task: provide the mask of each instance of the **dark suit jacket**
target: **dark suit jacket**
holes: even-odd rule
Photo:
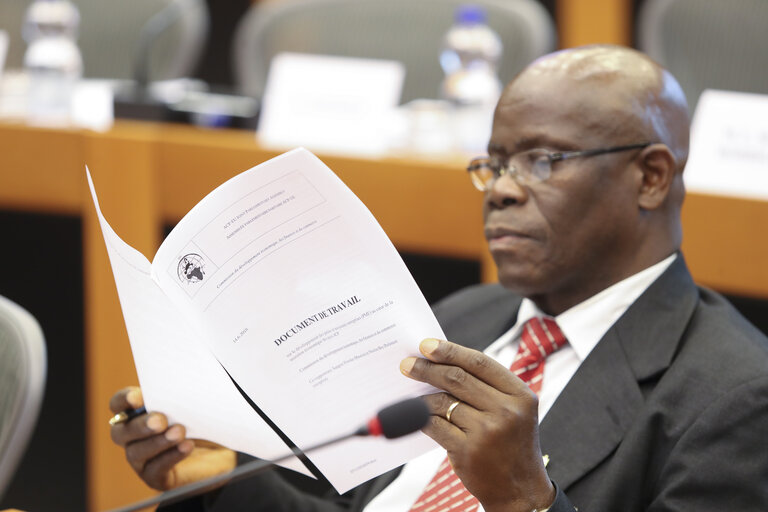
[[[617,321],[582,364],[540,425],[541,452],[551,456],[547,471],[559,490],[552,512],[574,511],[574,504],[582,512],[740,511],[768,512],[768,340],[716,293],[695,287],[681,256]],[[295,490],[275,474],[267,474],[229,486],[194,503],[188,502],[178,509],[217,511],[358,511],[396,477],[396,470],[360,486],[346,495],[317,498]],[[515,323],[521,298],[496,285],[470,287],[443,301],[434,309],[449,340],[482,350]]]

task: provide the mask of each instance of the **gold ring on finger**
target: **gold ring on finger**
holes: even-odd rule
[[[126,411],[121,411],[113,416],[113,417],[109,419],[109,424],[110,426],[114,426],[118,424],[126,422],[129,418],[129,416]]]
[[[455,400],[457,401],[452,402],[448,408],[445,417],[448,422],[451,422],[451,418],[452,414],[455,409],[461,402],[459,400]]]

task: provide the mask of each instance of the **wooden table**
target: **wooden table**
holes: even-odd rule
[[[112,276],[102,238],[87,189],[83,166],[90,165],[105,215],[119,235],[151,259],[160,242],[163,224],[175,222],[213,187],[239,172],[278,154],[260,146],[251,132],[229,130],[213,131],[184,126],[119,121],[108,133],[26,127],[0,123],[0,209],[82,215],[83,226],[86,333],[86,377],[88,509],[101,510],[139,499],[151,494],[131,471],[121,451],[110,443],[107,425],[109,398],[117,388],[137,381]],[[424,160],[413,158],[388,158],[374,159],[320,155],[323,160],[340,176],[371,210],[400,250],[480,260],[485,280],[493,280],[494,270],[481,235],[481,195],[471,187],[463,169],[463,161],[456,158]],[[682,211],[685,234],[683,249],[697,281],[725,292],[768,298],[768,242],[755,228],[768,223],[768,203],[690,194]]]

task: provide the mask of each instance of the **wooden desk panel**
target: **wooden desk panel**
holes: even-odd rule
[[[82,173],[83,149],[80,132],[27,127],[23,125],[0,124],[0,205],[8,209],[65,214],[79,214],[81,210],[81,190],[76,176]]]
[[[762,298],[768,297],[768,237],[765,232],[768,225],[768,202],[690,193],[686,197],[682,214],[683,224],[683,250],[694,278],[701,284],[725,293]]]
[[[399,248],[411,251],[475,259],[479,259],[483,250],[481,203],[483,197],[470,184],[464,169],[465,162],[459,158],[440,162],[386,158],[372,159],[323,155],[322,160],[353,190],[368,207]],[[241,132],[198,133],[187,139],[179,138],[180,132],[176,132],[161,146],[159,159],[163,172],[158,175],[163,216],[168,219],[178,219],[215,186],[236,174],[276,155],[276,151],[261,149],[251,134],[244,139]]]
[[[556,7],[558,26],[559,44],[560,48],[568,48],[591,44],[614,44],[631,46],[632,20],[632,3],[628,0],[556,0]]]
[[[108,438],[108,399],[117,388],[136,382],[128,342],[110,268],[85,182],[83,164],[90,164],[107,219],[121,236],[150,258],[159,245],[162,223],[176,221],[217,184],[277,153],[260,147],[251,133],[231,130],[211,131],[191,127],[122,122],[105,134],[73,130],[61,131],[0,124],[0,209],[82,214],[84,220],[84,249],[87,385],[87,446],[89,509],[99,511],[151,495],[126,464],[122,453]],[[483,262],[485,280],[492,280],[493,273],[481,234],[480,194],[471,187],[462,168],[462,160],[429,161],[389,158],[375,159],[329,156],[322,158],[369,207],[399,248],[422,253],[474,258]],[[689,194],[683,212],[685,236],[683,247],[696,280],[727,292],[768,298],[768,271],[763,263],[768,255],[768,243],[759,231],[768,219],[768,203]]]

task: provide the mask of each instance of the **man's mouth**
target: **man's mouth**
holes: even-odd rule
[[[487,227],[485,230],[485,236],[488,242],[490,251],[509,249],[523,241],[529,240],[532,238],[527,232],[517,229],[496,226],[498,227]]]

